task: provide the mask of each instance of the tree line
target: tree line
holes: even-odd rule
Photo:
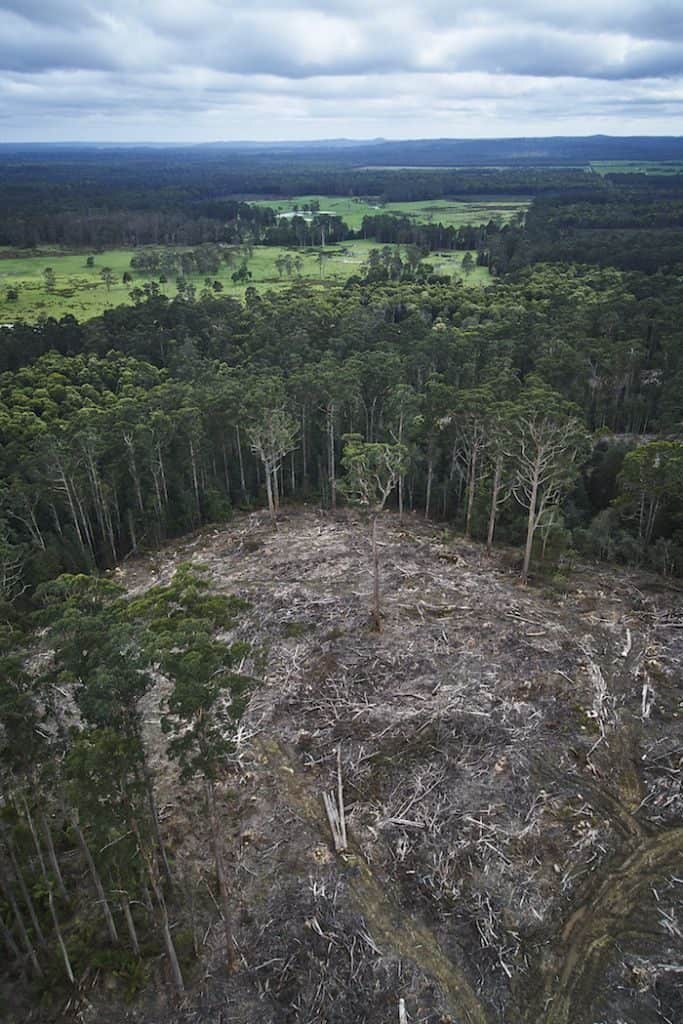
[[[62,572],[114,565],[121,557],[208,522],[229,518],[231,508],[265,500],[270,480],[274,495],[315,500],[334,508],[344,434],[360,433],[368,443],[406,443],[410,456],[399,496],[406,510],[456,523],[483,541],[489,534],[492,508],[500,540],[524,544],[534,484],[521,486],[522,450],[548,410],[581,429],[584,440],[568,442],[572,468],[534,530],[529,554],[541,544],[547,555],[572,549],[680,571],[677,457],[683,397],[676,314],[665,301],[635,295],[616,271],[565,270],[548,265],[479,292],[447,281],[354,282],[319,293],[302,286],[263,296],[248,292],[246,305],[228,299],[170,300],[160,296],[79,326],[71,322],[2,332],[8,344],[34,343],[37,359],[0,376],[0,515],[5,593],[14,595]],[[264,457],[258,431],[276,414],[295,427],[296,442],[274,465]],[[657,444],[673,444],[673,455],[662,458]],[[56,341],[62,351],[38,352]],[[498,444],[507,445],[500,467]],[[534,395],[535,411],[523,410]]]

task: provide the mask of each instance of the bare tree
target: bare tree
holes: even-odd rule
[[[535,534],[557,507],[563,495],[567,493],[576,476],[576,461],[588,442],[586,432],[577,418],[563,413],[562,404],[547,403],[520,411],[513,421],[513,440],[506,453],[515,460],[513,491],[516,500],[527,512],[527,531],[522,572],[522,580],[527,583]],[[552,392],[545,397],[552,397]]]
[[[346,474],[345,479],[338,484],[349,500],[354,501],[369,511],[371,518],[371,530],[373,573],[373,596],[372,619],[377,632],[381,630],[379,562],[377,544],[377,519],[405,468],[407,453],[405,446],[399,444],[371,443],[364,442],[359,434],[349,434],[344,437],[345,445],[341,462]]]

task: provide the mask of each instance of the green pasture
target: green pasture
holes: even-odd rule
[[[440,223],[446,226],[459,227],[474,224],[487,223],[490,219],[497,220],[502,224],[508,223],[518,214],[525,213],[532,200],[528,197],[499,196],[467,200],[424,200],[416,202],[394,202],[383,205],[371,198],[341,197],[306,195],[284,199],[258,200],[252,205],[270,207],[280,214],[291,214],[297,209],[304,216],[309,216],[303,208],[314,201],[319,204],[320,212],[339,216],[354,230],[359,230],[364,217],[385,213],[407,216],[417,223]]]
[[[130,268],[131,255],[141,250],[117,249],[93,254],[44,249],[37,253],[18,253],[0,247],[0,323],[32,322],[45,317],[60,317],[69,313],[79,320],[86,320],[118,305],[132,303],[131,291],[153,281],[158,282],[158,275],[138,273]],[[279,272],[276,262],[284,254],[301,260],[300,279],[324,285],[328,282],[340,282],[361,271],[371,249],[379,247],[372,241],[353,241],[339,246],[327,247],[320,258],[320,249],[256,246],[246,262],[252,277],[249,283],[258,289],[286,287],[300,278],[294,269],[289,277],[285,271]],[[247,285],[233,283],[230,277],[245,256],[238,250],[234,250],[236,263],[232,266],[223,263],[211,280],[219,280],[224,288],[218,294],[243,298]],[[464,253],[431,253],[426,262],[432,265],[437,273],[450,274],[459,273]],[[476,268],[468,275],[462,275],[468,285],[477,285],[490,281],[484,268]],[[195,286],[197,297],[205,286],[204,275],[194,273],[185,279]],[[159,285],[161,292],[171,298],[177,294],[175,279]],[[108,289],[100,274],[103,267],[110,267],[115,280]],[[56,277],[53,290],[49,292],[43,272],[51,267]],[[125,271],[132,275],[132,281],[124,284],[122,280]],[[87,255],[94,255],[94,266],[86,266]],[[8,292],[16,291],[18,299],[8,299]]]
[[[630,174],[641,173],[647,175],[673,175],[683,173],[683,161],[595,161],[590,164],[591,169],[596,173],[602,176],[609,174]]]

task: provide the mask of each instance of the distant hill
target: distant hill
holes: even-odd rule
[[[584,165],[592,161],[683,161],[683,137],[653,136],[616,137],[597,135],[584,137],[566,137],[487,139],[360,140],[338,139],[310,141],[287,140],[271,142],[245,141],[221,141],[189,146],[176,144],[72,143],[0,145],[0,156],[24,152],[45,155],[72,150],[84,151],[165,149],[180,152],[243,155],[258,159],[326,162],[330,160],[348,166],[395,167],[510,166],[567,166]]]

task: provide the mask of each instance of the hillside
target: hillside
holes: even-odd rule
[[[208,929],[197,983],[181,1004],[152,999],[125,1012],[99,996],[82,1019],[333,1024],[393,1022],[403,997],[409,1021],[632,1024],[681,1019],[681,861],[683,854],[680,723],[683,604],[680,591],[656,577],[576,566],[570,578],[523,588],[503,555],[488,561],[481,547],[449,537],[424,521],[385,514],[380,525],[384,627],[380,634],[370,631],[370,561],[366,527],[353,517],[292,510],[273,532],[264,514],[241,515],[229,526],[207,530],[115,572],[132,594],[171,578],[175,567],[186,560],[206,564],[214,588],[248,599],[252,608],[239,624],[238,635],[253,644],[249,668],[259,678],[241,728],[238,759],[220,794],[241,969],[230,977],[220,962],[220,935]],[[160,785],[164,827],[181,875],[202,863],[204,837],[189,834],[184,815],[196,796],[167,774]],[[335,854],[321,796],[334,787],[340,750],[350,849]],[[160,687],[147,706],[148,743],[156,745]]]

